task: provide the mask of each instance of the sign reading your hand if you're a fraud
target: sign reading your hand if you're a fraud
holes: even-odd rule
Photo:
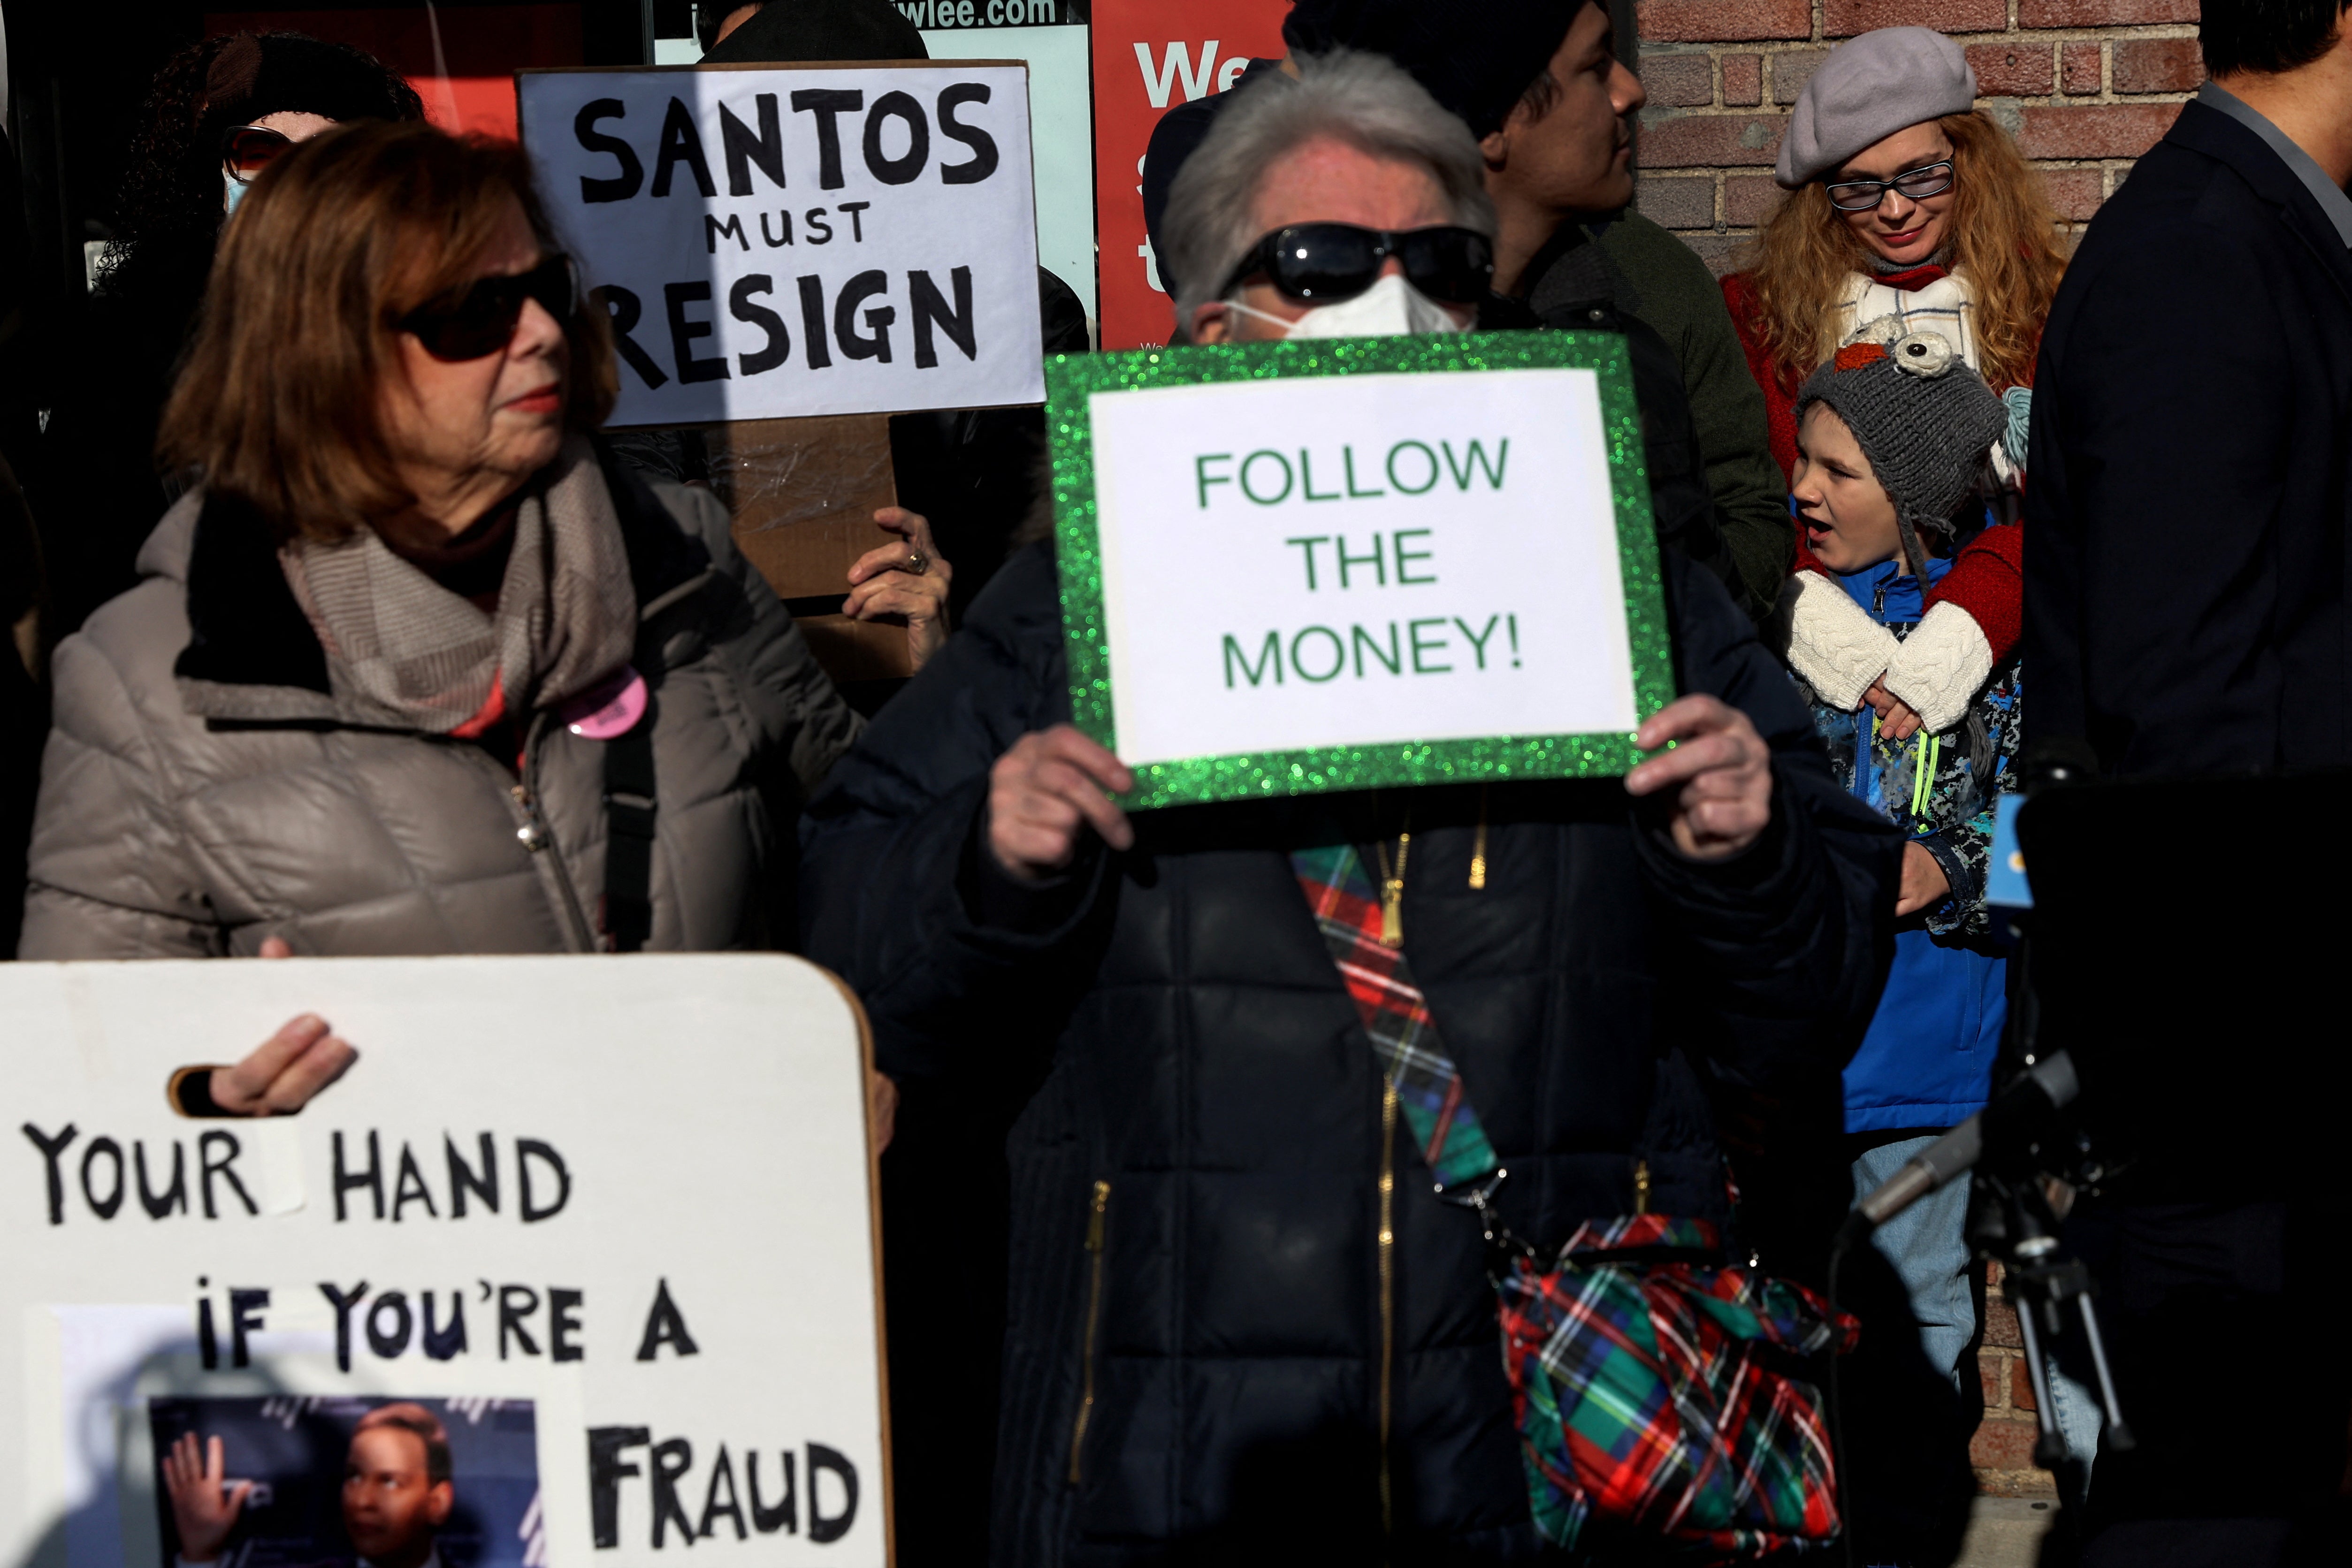
[[[495,1568],[694,1562],[886,1568],[890,1511],[862,1022],[845,987],[815,966],[777,954],[0,964],[0,1013],[16,1045],[0,1202],[0,1562],[28,1568],[440,1562]],[[177,1068],[238,1059],[289,1017],[314,1010],[360,1050],[352,1069],[296,1115],[257,1121],[182,1117],[164,1095]]]
[[[618,427],[1040,402],[1040,312],[1026,68],[1022,63],[942,61],[834,67],[680,68],[620,71],[529,71],[519,74],[520,125],[553,218],[580,262],[583,284],[610,316],[619,356]]]
[[[1065,609],[1076,720],[1139,773],[1134,805],[1399,784],[1622,773],[1636,758],[1631,731],[1672,696],[1654,539],[1622,340],[1603,334],[1517,334],[1474,339],[1369,340],[1061,358],[1049,366]]]

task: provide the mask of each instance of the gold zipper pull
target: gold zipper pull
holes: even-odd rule
[[[1380,851],[1382,868],[1381,944],[1391,949],[1401,949],[1403,942],[1402,904],[1410,832],[1400,834],[1392,875],[1388,871],[1385,846]]]
[[[1651,1197],[1651,1174],[1645,1160],[1637,1159],[1634,1168],[1634,1214],[1638,1215],[1646,1215],[1649,1211]]]
[[[1111,1184],[1106,1180],[1097,1180],[1093,1184],[1091,1205],[1084,1248],[1089,1252],[1101,1252],[1104,1243],[1107,1205]]]
[[[1484,890],[1486,885],[1487,872],[1487,836],[1486,785],[1482,784],[1480,791],[1480,810],[1475,830],[1467,885],[1471,890]]]

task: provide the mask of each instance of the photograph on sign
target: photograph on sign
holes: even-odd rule
[[[233,1532],[246,1543],[239,1568],[287,1563],[425,1562],[433,1554],[476,1568],[528,1568],[544,1560],[534,1406],[530,1400],[273,1395],[150,1398],[148,1411],[153,1453],[165,1457],[158,1520],[163,1543],[157,1568],[216,1560]],[[221,1463],[209,1465],[210,1444],[221,1443]]]
[[[1623,773],[1638,760],[1632,732],[1673,695],[1654,542],[1622,339],[1602,334],[1552,333],[1187,349],[1056,359],[1047,366],[1066,635],[1076,721],[1138,772],[1131,806],[1479,777],[1547,777]]]
[[[530,1567],[694,1547],[724,1559],[887,1565],[891,1549],[866,1030],[856,1003],[830,974],[781,954],[541,957],[0,965],[0,1010],[22,1048],[9,1168],[0,1178],[0,1320],[14,1338],[0,1355],[0,1559],[25,1568],[420,1563]],[[301,1013],[317,1013],[360,1049],[357,1063],[296,1115],[262,1121],[182,1116],[165,1092],[185,1069],[237,1059]]]
[[[615,427],[1039,403],[1040,310],[1026,68],[1017,62],[916,61],[850,66],[703,67],[519,73],[520,123],[555,226],[576,252],[583,288],[609,312],[620,363]]]

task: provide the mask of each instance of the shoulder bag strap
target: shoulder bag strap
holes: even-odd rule
[[[603,926],[613,952],[641,952],[652,929],[651,886],[656,803],[653,741],[654,717],[650,710],[630,731],[605,742],[604,800],[607,820]]]

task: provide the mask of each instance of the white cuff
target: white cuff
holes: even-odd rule
[[[1971,616],[1958,605],[1947,601],[1932,607],[1902,644],[1885,676],[1886,690],[1913,709],[1929,732],[1943,732],[1960,723],[1972,699],[1991,674],[1992,659],[1989,640]]]
[[[1811,570],[1797,572],[1783,588],[1768,635],[1774,649],[1826,704],[1846,711],[1858,709],[1867,689],[1892,664],[1904,646],[1854,601],[1841,585]]]

